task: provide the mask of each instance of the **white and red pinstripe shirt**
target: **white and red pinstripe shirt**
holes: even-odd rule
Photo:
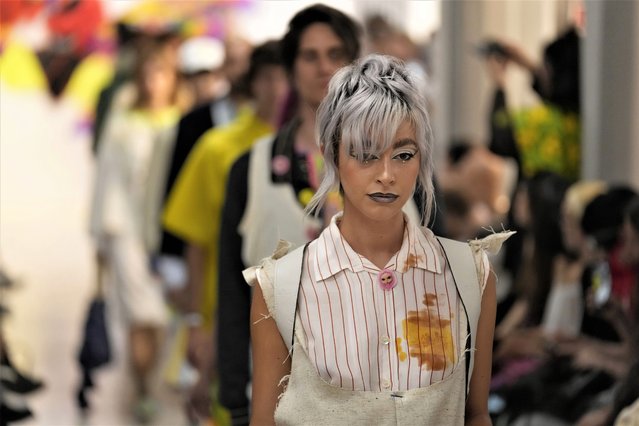
[[[322,379],[332,385],[351,390],[387,390],[400,391],[424,387],[447,378],[459,363],[464,346],[467,320],[450,271],[440,245],[430,230],[419,227],[407,219],[401,249],[390,259],[385,269],[393,270],[398,284],[392,290],[383,290],[378,283],[379,268],[352,249],[342,236],[337,225],[338,214],[317,239],[309,244],[304,262],[298,303],[300,320],[307,338],[308,356]]]

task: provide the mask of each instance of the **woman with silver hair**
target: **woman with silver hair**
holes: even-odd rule
[[[282,257],[287,247],[282,244],[272,258],[267,259],[259,266],[245,271],[245,278],[255,287],[251,314],[254,370],[252,424],[491,424],[487,408],[495,311],[495,282],[485,251],[497,250],[510,233],[497,234],[466,244],[433,236],[431,231],[414,222],[401,210],[417,188],[423,192],[426,221],[430,215],[433,197],[432,174],[432,138],[426,106],[413,77],[401,62],[389,56],[371,55],[337,72],[330,82],[329,91],[318,109],[316,129],[325,164],[325,175],[306,212],[317,214],[333,198],[341,198],[343,211],[334,215],[329,226],[314,241]]]

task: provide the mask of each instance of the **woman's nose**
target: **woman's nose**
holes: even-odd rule
[[[393,168],[392,159],[385,157],[379,161],[379,165],[380,169],[379,171],[377,181],[385,185],[389,185],[395,182],[395,172]]]

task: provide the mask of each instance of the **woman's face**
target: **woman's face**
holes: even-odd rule
[[[626,218],[621,230],[621,242],[622,240],[621,256],[622,260],[627,264],[639,267],[639,231],[632,224],[628,218]]]
[[[335,72],[350,62],[343,42],[331,28],[330,26],[324,23],[316,23],[307,27],[301,35],[297,56],[294,63],[293,76],[293,81],[295,89],[299,95],[301,101],[313,107],[317,108],[327,93],[329,81]]]
[[[360,161],[340,145],[338,169],[340,181],[344,192],[344,214],[357,215],[363,218],[376,221],[386,221],[402,214],[402,208],[408,200],[412,197],[420,169],[420,155],[413,126],[405,120],[400,126],[395,134],[394,145],[378,156],[371,155],[365,156],[364,161]]]
[[[582,232],[578,218],[568,210],[565,203],[563,203],[561,210],[560,228],[562,233],[562,238],[564,246],[568,249],[577,253],[581,251],[585,243],[585,236]]]
[[[149,95],[150,102],[155,105],[170,105],[177,81],[176,71],[171,62],[159,58],[155,58],[146,63],[143,69],[144,83],[145,89]]]

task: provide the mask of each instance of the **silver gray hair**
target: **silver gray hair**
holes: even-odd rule
[[[324,162],[324,177],[316,193],[306,208],[307,213],[313,212],[317,215],[324,204],[329,193],[339,188],[338,160],[340,145],[344,145],[345,150],[361,161],[367,155],[377,155],[385,151],[395,143],[394,138],[403,121],[408,121],[415,131],[420,157],[420,170],[417,181],[424,205],[424,211],[420,212],[425,223],[430,219],[434,198],[434,192],[432,179],[433,165],[432,132],[424,94],[420,93],[418,78],[410,72],[400,60],[390,56],[371,54],[339,70],[332,78],[329,84],[328,93],[318,108],[316,124],[316,138],[323,152]]]

